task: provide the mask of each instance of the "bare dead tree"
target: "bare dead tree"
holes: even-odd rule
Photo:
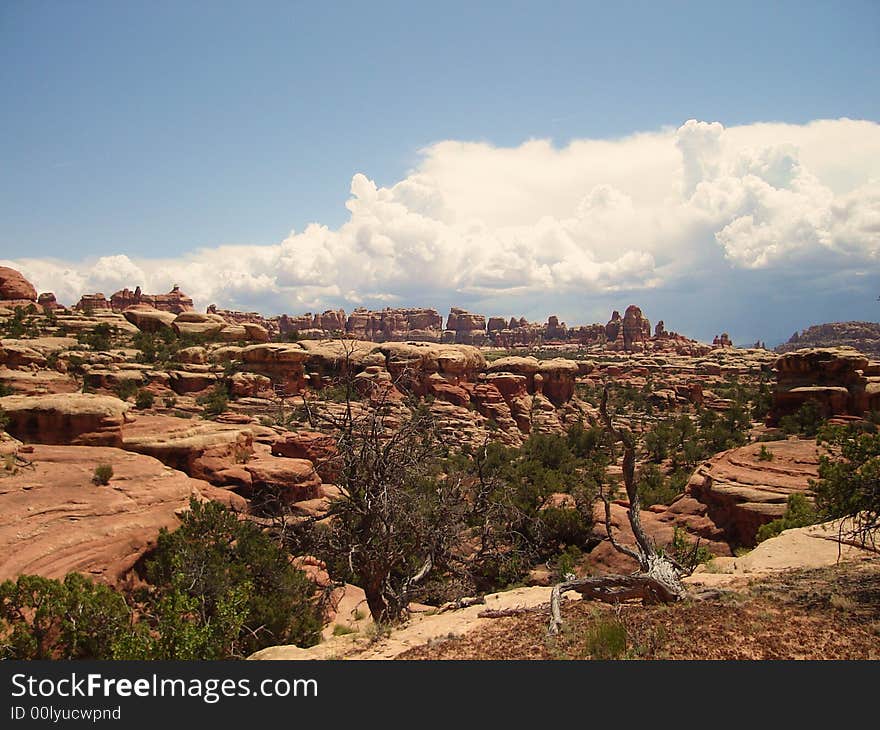
[[[294,551],[310,550],[329,557],[337,567],[347,566],[347,573],[364,589],[371,614],[377,622],[395,622],[405,617],[414,593],[435,569],[448,566],[465,526],[464,514],[467,508],[459,480],[446,478],[437,472],[438,440],[430,410],[417,404],[401,405],[399,388],[412,378],[412,373],[402,372],[393,381],[375,382],[354,376],[353,344],[342,340],[338,384],[344,392],[341,408],[329,408],[303,399],[311,423],[334,434],[338,447],[332,463],[342,495],[332,501],[326,513],[286,525],[286,536]]]
[[[635,560],[640,570],[630,575],[615,575],[587,578],[572,578],[556,585],[551,592],[549,633],[556,636],[563,625],[560,604],[562,595],[569,591],[576,591],[586,598],[612,603],[638,598],[647,603],[667,603],[681,600],[687,596],[681,579],[689,570],[673,558],[660,551],[642,529],[640,513],[640,500],[635,480],[636,452],[636,437],[626,426],[616,426],[608,412],[608,387],[606,383],[602,396],[600,416],[612,444],[620,443],[623,448],[623,479],[629,504],[627,515],[636,543],[636,549],[620,544],[615,537],[611,522],[611,499],[604,489],[599,492],[604,504],[606,534],[611,544],[617,551]]]

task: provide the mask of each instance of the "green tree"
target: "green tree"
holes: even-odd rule
[[[69,573],[63,582],[34,575],[21,575],[14,581],[8,580],[0,585],[0,657],[20,659],[112,659],[114,643],[130,630],[130,611],[121,594],[106,586],[94,583],[78,573]]]
[[[823,519],[847,518],[851,535],[863,542],[873,542],[880,524],[880,434],[863,432],[855,428],[839,427],[824,427],[816,441],[828,451],[820,457],[819,478],[812,484],[816,497],[816,504]]]
[[[251,521],[239,519],[236,514],[213,502],[201,503],[191,499],[190,510],[182,517],[181,526],[173,532],[163,530],[159,536],[156,550],[146,565],[147,578],[158,593],[159,656],[166,658],[184,658],[195,652],[203,659],[245,655],[269,645],[288,643],[307,646],[318,642],[320,634],[322,606],[313,599],[314,585],[302,572],[291,565],[287,553]]]

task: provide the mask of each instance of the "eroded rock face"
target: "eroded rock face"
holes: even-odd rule
[[[55,294],[51,292],[40,293],[37,302],[38,307],[44,310],[50,310],[63,309],[63,307],[57,302]]]
[[[570,401],[575,391],[575,379],[579,371],[578,363],[571,360],[560,358],[541,361],[538,372],[542,377],[543,381],[542,393],[546,396],[557,406]]]
[[[203,314],[192,311],[184,311],[177,315],[172,324],[173,329],[179,334],[187,334],[200,336],[215,337],[229,324],[220,316],[215,314]]]
[[[37,300],[37,293],[34,287],[21,273],[14,269],[6,267],[0,266],[0,300],[11,301],[33,302]]]
[[[688,485],[687,492],[706,506],[713,522],[724,531],[730,541],[736,545],[753,546],[759,526],[785,515],[789,494],[802,494],[811,498],[809,480],[818,478],[819,455],[815,441],[791,439],[784,441],[755,443],[721,453],[697,468]],[[772,460],[761,460],[758,455],[763,446],[773,455]]]
[[[789,341],[774,350],[779,353],[783,353],[806,348],[835,348],[850,347],[875,358],[880,358],[880,323],[874,322],[849,321],[843,322],[828,323],[812,326],[803,331],[794,333]]]
[[[818,403],[825,417],[844,415],[861,416],[867,411],[880,409],[880,377],[874,373],[868,358],[855,350],[827,348],[799,350],[785,354],[776,361],[777,385],[774,394],[773,407],[768,419],[771,424],[776,424],[781,417],[796,412],[805,402],[812,401]]]
[[[82,295],[80,299],[73,308],[82,312],[106,310],[111,309],[111,303],[106,299],[104,293],[98,293],[86,294]]]
[[[291,504],[320,498],[322,481],[312,462],[306,459],[277,457],[270,457],[251,459],[241,466],[251,475],[251,487],[242,491],[250,498],[259,501],[268,496],[279,499],[284,504]]]
[[[458,344],[476,345],[478,346],[484,344],[486,340],[486,318],[482,315],[470,313],[465,310],[453,307],[448,314],[446,328],[448,334],[444,333],[444,342],[450,342]]]
[[[635,305],[631,305],[626,308],[621,327],[624,350],[628,352],[631,351],[636,343],[643,343],[649,340],[651,335],[650,322],[644,317],[640,308]]]
[[[298,459],[306,459],[314,465],[316,471],[323,482],[334,483],[338,477],[338,470],[340,465],[338,460],[339,454],[335,437],[315,431],[303,430],[281,434],[271,447],[271,453],[276,456]]]
[[[619,311],[614,310],[610,320],[605,326],[605,334],[607,342],[613,342],[617,341],[618,337],[622,332],[622,320]]]
[[[204,483],[168,468],[155,459],[115,448],[45,445],[37,445],[26,456],[32,466],[3,478],[0,493],[0,581],[25,573],[60,579],[73,570],[109,583],[117,582],[155,542],[161,528],[174,529],[179,523],[177,514],[188,507],[190,496],[200,497],[200,488]],[[93,482],[94,470],[100,464],[112,465],[113,475],[108,485],[98,485]]]
[[[67,394],[24,396],[16,395],[0,398],[0,406],[9,418],[7,432],[27,443],[89,445],[96,446],[120,446],[122,439],[122,428],[131,405],[112,396],[78,393]]]
[[[133,291],[126,288],[116,292],[111,296],[110,305],[114,311],[123,311],[132,306],[141,305],[147,305],[158,310],[176,314],[193,310],[193,300],[181,291],[176,284],[168,294],[143,294],[139,286]]]
[[[245,426],[223,424],[212,421],[182,419],[169,416],[143,415],[125,426],[122,436],[122,447],[127,450],[151,456],[171,467],[199,479],[203,479],[217,486],[238,486],[241,482],[240,466],[253,454],[253,432]]]
[[[170,329],[176,317],[173,313],[162,311],[145,304],[139,304],[126,308],[123,312],[125,319],[142,331],[147,332],[156,332],[163,329]]]
[[[348,318],[344,329],[350,337],[377,342],[416,340],[420,341],[439,342],[442,335],[442,319],[436,310],[425,308],[408,308],[404,309],[387,309],[376,312],[358,308]]]

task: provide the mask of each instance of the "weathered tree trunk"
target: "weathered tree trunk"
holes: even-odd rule
[[[638,549],[634,550],[618,543],[614,536],[611,523],[610,498],[603,492],[599,493],[605,504],[605,526],[609,541],[616,550],[636,560],[640,567],[639,572],[628,576],[616,575],[569,580],[556,585],[551,593],[549,634],[557,635],[562,625],[560,604],[562,595],[569,591],[576,591],[585,598],[614,603],[626,600],[639,599],[646,603],[668,603],[683,599],[687,594],[681,582],[683,570],[673,559],[658,552],[655,546],[642,529],[640,515],[640,501],[635,481],[635,439],[630,431],[615,427],[607,411],[608,389],[607,384],[603,393],[600,413],[608,433],[624,446],[623,476],[629,504],[628,517]]]

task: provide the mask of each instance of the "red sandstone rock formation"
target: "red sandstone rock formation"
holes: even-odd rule
[[[633,348],[634,344],[646,342],[650,337],[651,333],[649,321],[644,317],[640,308],[635,305],[630,305],[626,309],[622,323],[622,330],[624,351],[630,352]]]
[[[114,448],[74,446],[38,445],[25,455],[31,466],[5,478],[0,493],[0,581],[25,573],[60,579],[69,572],[82,572],[108,583],[116,583],[154,543],[161,528],[173,529],[179,524],[177,514],[188,507],[190,496],[199,497],[205,483],[168,469],[155,459]],[[108,463],[114,470],[108,485],[96,485],[93,480],[95,466]]]
[[[101,310],[107,310],[111,309],[111,303],[105,298],[104,294],[99,292],[91,294],[83,294],[73,309],[80,311]]]
[[[91,394],[73,393],[69,394],[34,396],[11,395],[0,399],[0,405],[9,420],[6,429],[8,433],[25,442],[30,443],[117,446],[121,445],[121,431],[130,405],[115,397]]]
[[[805,348],[831,348],[850,347],[875,358],[880,358],[880,323],[874,322],[851,321],[845,322],[828,323],[812,326],[800,332],[795,332],[787,343],[775,348],[775,352],[782,353]]]
[[[271,453],[276,456],[280,456],[297,459],[306,459],[312,463],[321,479],[328,483],[334,483],[338,477],[340,465],[338,459],[339,455],[336,440],[333,436],[313,431],[305,431],[283,433],[271,446]]]
[[[279,317],[267,318],[256,312],[242,312],[231,310],[219,309],[212,303],[207,309],[207,314],[218,315],[227,322],[234,325],[242,325],[245,329],[246,335],[245,339],[252,341],[266,342],[271,338],[275,337],[280,333]]]
[[[37,293],[33,285],[18,271],[7,267],[0,266],[0,301],[19,302],[27,304],[37,301]]]
[[[708,515],[717,526],[724,530],[729,540],[738,545],[753,546],[759,526],[783,516],[786,510],[788,496],[792,494],[810,495],[810,480],[817,478],[819,457],[815,441],[792,439],[791,440],[752,444],[721,453],[699,467],[689,482],[687,492],[708,507]],[[773,454],[773,461],[762,461],[759,456],[762,446]]]
[[[57,301],[54,293],[48,292],[48,293],[40,293],[37,301],[38,307],[39,307],[45,310],[49,310],[64,309]]]
[[[240,474],[242,465],[253,453],[253,433],[249,428],[218,423],[213,421],[181,419],[170,416],[140,415],[134,422],[126,424],[122,432],[122,447],[126,450],[152,456],[168,466],[181,471],[195,478],[203,479],[217,486],[238,486],[243,482],[250,483],[249,476]]]
[[[611,343],[616,342],[622,330],[622,321],[618,310],[613,310],[611,318],[605,327],[606,340]]]
[[[732,556],[723,531],[719,530],[707,515],[707,508],[689,496],[683,496],[668,507],[660,510],[644,509],[640,511],[641,525],[645,533],[659,548],[672,543],[676,526],[690,534],[693,542],[699,537],[701,545],[717,556]],[[589,567],[600,574],[628,574],[639,568],[637,562],[614,549],[608,541],[605,526],[604,505],[598,501],[594,506],[594,537],[602,542],[589,553]],[[627,503],[614,502],[611,506],[611,522],[616,540],[625,546],[636,547],[636,541],[629,522]]]
[[[122,311],[134,305],[147,304],[159,310],[178,314],[193,310],[193,302],[191,298],[183,293],[175,284],[171,291],[166,294],[143,294],[139,285],[133,292],[126,288],[116,292],[111,296],[110,305],[114,311]]]
[[[773,407],[768,418],[768,423],[775,424],[782,417],[798,410],[805,402],[812,401],[818,403],[825,417],[844,415],[861,416],[866,412],[880,409],[880,369],[870,363],[867,357],[854,350],[825,348],[827,349],[805,349],[785,354],[776,361],[777,383],[774,393]]]
[[[452,307],[447,318],[446,331],[443,336],[444,342],[453,342],[457,344],[480,345],[484,344],[486,340],[486,321],[484,315],[473,314],[461,309]]]
[[[346,335],[354,338],[377,342],[404,341],[420,341],[439,342],[442,335],[442,319],[436,310],[424,308],[410,308],[408,309],[387,309],[379,311],[371,311],[364,309],[357,309],[349,317],[345,326]]]
[[[134,325],[140,330],[146,332],[156,332],[165,329],[171,329],[172,325],[176,318],[173,313],[158,310],[150,305],[144,304],[134,305],[124,310],[123,315],[127,321]]]

